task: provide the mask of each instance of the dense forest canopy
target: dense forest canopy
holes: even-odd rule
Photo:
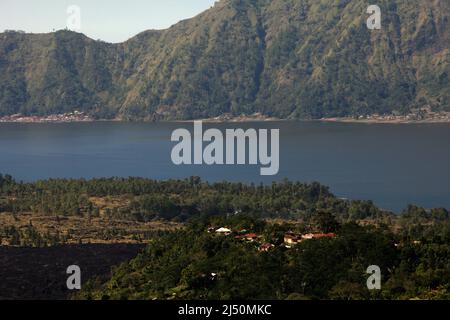
[[[399,215],[380,209],[370,201],[362,200],[349,200],[338,198],[331,193],[328,188],[316,182],[309,184],[285,180],[267,185],[223,182],[211,183],[203,181],[198,177],[191,177],[187,179],[162,181],[136,177],[124,178],[71,179],[52,179],[26,183],[16,181],[9,175],[0,175],[0,214],[3,212],[18,215],[22,213],[31,213],[50,216],[104,217],[110,219],[121,219],[141,222],[162,220],[183,222],[200,217],[238,216],[242,215],[266,219],[283,219],[300,221],[308,225],[325,214],[332,215],[341,223],[355,221],[375,221],[379,224],[407,223],[410,235],[427,233],[427,229],[435,223],[449,221],[449,211],[443,208],[425,209],[413,205],[409,206]],[[116,204],[105,209],[98,203]],[[444,222],[441,227],[447,226]]]
[[[217,116],[225,113],[235,115],[259,113],[280,118],[312,118],[365,115],[376,113],[405,113],[414,108],[428,106],[435,110],[450,110],[449,82],[450,64],[450,3],[445,0],[428,1],[418,0],[377,0],[382,12],[382,30],[369,30],[366,25],[368,2],[360,0],[221,0],[214,7],[191,19],[182,21],[168,29],[146,31],[121,44],[110,44],[89,39],[82,34],[66,31],[44,34],[27,34],[12,32],[0,34],[0,115],[23,114],[44,115],[80,110],[98,118],[145,119],[191,119]]]
[[[123,200],[120,205],[108,214],[117,217],[142,221],[157,219],[184,221],[195,215],[224,215],[247,214],[267,218],[282,218],[307,219],[317,212],[330,211],[344,219],[387,218],[394,216],[392,213],[378,208],[370,201],[340,199],[333,195],[327,187],[315,182],[308,184],[286,180],[269,184],[250,184],[225,182],[211,183],[203,181],[198,177],[191,177],[187,179],[162,181],[136,177],[124,178],[71,179],[50,179],[28,183],[15,181],[10,175],[0,175],[0,212],[32,212],[50,215],[99,215],[95,202],[96,198],[117,199]],[[447,214],[444,208],[444,214],[438,208],[421,214],[436,219]]]

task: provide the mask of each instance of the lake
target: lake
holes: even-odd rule
[[[263,122],[204,124],[204,128],[214,127],[223,130],[227,128],[280,128],[280,170],[276,176],[260,176],[260,166],[240,165],[224,166],[189,165],[176,167],[171,160],[171,151],[175,143],[170,141],[172,130],[183,127],[192,129],[192,123],[130,123],[108,122],[46,124],[0,123],[0,172],[11,174],[18,180],[31,181],[48,178],[82,178],[123,176],[138,176],[156,179],[183,178],[195,175],[212,182],[221,180],[268,183],[286,178],[306,182],[317,181],[328,186],[334,194],[342,198],[372,200],[380,207],[399,212],[411,203],[426,207],[445,207],[450,209],[450,124],[374,124],[286,121],[282,122]]]

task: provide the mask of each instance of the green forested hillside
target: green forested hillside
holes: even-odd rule
[[[21,114],[50,114],[76,110],[85,111],[99,118],[118,117],[124,119],[189,119],[217,116],[224,113],[239,115],[260,112],[266,115],[284,118],[313,118],[381,113],[406,112],[412,108],[430,105],[436,109],[450,110],[449,74],[450,70],[450,3],[445,0],[381,0],[377,2],[382,11],[382,30],[368,30],[366,26],[368,1],[362,0],[221,0],[214,7],[191,19],[182,21],[166,30],[144,32],[123,43],[111,44],[92,40],[81,34],[65,31],[47,34],[26,34],[10,32],[0,34],[0,115]]]
[[[420,241],[412,240],[407,226],[398,233],[392,233],[387,226],[377,227],[361,226],[353,222],[336,225],[337,237],[306,240],[290,248],[283,246],[283,233],[296,227],[288,223],[274,224],[242,216],[192,222],[186,229],[153,239],[142,254],[116,268],[108,281],[90,280],[75,298],[81,299],[146,300],[164,299],[173,300],[244,300],[277,299],[297,300],[322,299],[351,300],[383,299],[394,300],[425,299],[448,300],[450,279],[448,236],[438,231],[440,226],[428,225],[433,231],[427,236],[421,234]],[[258,241],[243,241],[231,236],[226,236],[205,232],[210,225],[217,226],[225,225],[235,230],[251,230],[261,236]],[[367,290],[368,265],[378,265],[382,273],[382,282],[380,290]],[[267,251],[260,250],[263,241],[270,241],[274,245]],[[441,227],[446,222],[440,221]]]

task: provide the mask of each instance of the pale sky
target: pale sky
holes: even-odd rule
[[[81,32],[94,39],[101,39],[108,42],[122,42],[142,31],[150,29],[164,29],[183,19],[192,17],[213,6],[216,0],[0,0],[0,32],[7,30],[22,30],[26,32],[45,33],[66,28],[69,15],[66,10],[72,5],[77,5],[80,9]]]

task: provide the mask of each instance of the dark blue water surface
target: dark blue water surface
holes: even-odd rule
[[[399,211],[411,203],[427,207],[450,207],[450,124],[368,124],[301,122],[264,122],[213,124],[203,125],[220,129],[233,128],[280,128],[280,172],[275,176],[260,177],[259,166],[240,165],[228,166],[201,166],[197,165],[177,166],[172,163],[170,155],[174,144],[170,140],[172,130],[182,127],[192,129],[192,123],[132,123],[96,122],[92,123],[47,124],[22,124],[0,123],[0,172],[12,174],[17,180],[32,181],[39,179],[62,177],[85,178],[119,176],[139,176],[157,179],[180,178],[196,175],[210,181],[269,182],[286,178],[306,182],[317,181],[330,187],[337,196],[353,199],[370,199],[383,208]]]

